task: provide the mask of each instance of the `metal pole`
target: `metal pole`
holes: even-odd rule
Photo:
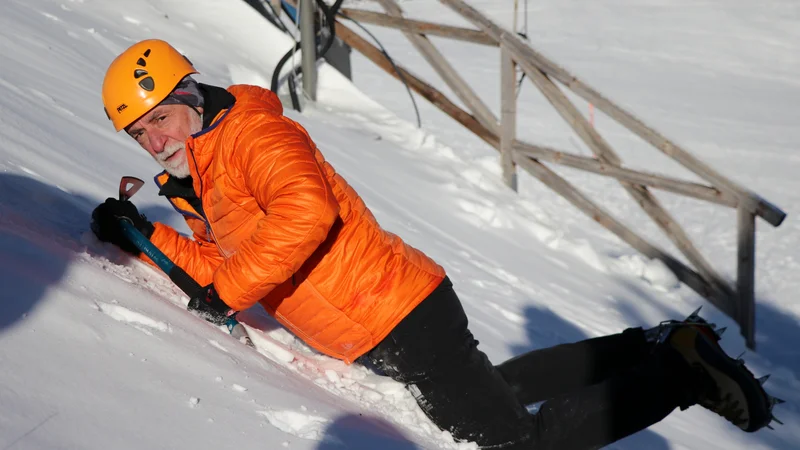
[[[312,101],[316,101],[317,95],[316,42],[316,36],[314,27],[315,9],[315,5],[314,0],[300,0],[299,15],[301,37],[301,41],[303,81],[303,90],[306,97]]]

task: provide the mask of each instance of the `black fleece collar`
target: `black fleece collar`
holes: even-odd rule
[[[161,187],[158,193],[159,196],[174,197],[186,198],[186,197],[195,195],[192,184],[193,182],[191,176],[184,178],[177,178],[171,175],[169,175],[168,179]]]
[[[204,98],[203,129],[210,127],[214,119],[218,116],[220,112],[231,107],[235,104],[236,98],[228,91],[220,87],[198,83],[199,89]]]
[[[181,179],[169,175],[166,182],[161,187],[158,193],[159,196],[164,196],[168,198],[181,198],[187,201],[195,210],[199,214],[205,218],[205,213],[203,207],[202,202],[195,192],[192,185],[193,181],[192,177],[180,178]]]

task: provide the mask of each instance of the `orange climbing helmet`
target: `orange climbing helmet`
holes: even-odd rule
[[[107,69],[102,87],[102,99],[105,111],[117,131],[121,130],[133,123],[165,99],[184,77],[191,74],[198,73],[189,60],[164,40],[150,39],[134,44],[118,56]]]

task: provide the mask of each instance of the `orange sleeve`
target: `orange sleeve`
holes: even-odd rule
[[[152,243],[177,265],[185,271],[202,286],[206,286],[212,282],[214,272],[223,260],[215,244],[207,241],[195,234],[194,240],[182,235],[169,226],[159,223],[154,223],[155,229],[150,239]],[[140,258],[152,265],[156,266],[148,257],[142,254]]]
[[[281,118],[275,117],[257,121],[249,121],[255,125],[244,127],[232,156],[233,162],[240,170],[248,191],[252,194],[265,216],[260,220],[254,233],[240,244],[237,252],[223,262],[214,275],[214,283],[221,298],[233,309],[242,310],[250,307],[296,272],[324,240],[338,216],[339,205],[323,172],[315,157],[315,148],[308,136],[295,125]]]

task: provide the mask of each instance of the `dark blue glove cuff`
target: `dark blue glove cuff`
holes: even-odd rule
[[[217,325],[225,325],[229,317],[235,313],[220,297],[212,283],[204,288],[190,300],[187,308],[191,311],[196,312],[206,320]]]

